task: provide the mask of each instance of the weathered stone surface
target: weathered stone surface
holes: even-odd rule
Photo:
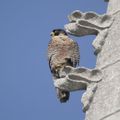
[[[114,15],[115,19],[111,27],[109,28],[108,35],[106,38],[105,43],[103,47],[101,52],[98,54],[97,59],[97,65],[96,67],[102,70],[103,75],[103,79],[102,81],[98,83],[98,88],[95,94],[92,102],[90,106],[90,110],[89,108],[87,112],[86,110],[86,119],[84,120],[119,120],[120,118],[120,79],[120,12],[119,12],[115,14]]]
[[[118,120],[120,117],[120,109],[108,115],[101,119],[102,120]]]
[[[90,106],[90,110],[89,108],[87,112],[86,110],[86,120],[102,120],[103,117],[104,119],[104,117],[109,115],[109,114],[113,113],[119,109],[120,109],[120,100],[119,102],[120,96],[120,78],[119,80],[120,76],[120,63],[117,63],[104,69],[103,70],[103,74],[104,72],[103,76],[104,76],[102,81],[99,83],[98,84],[98,88],[95,94],[92,102]]]
[[[120,13],[119,13],[115,15],[114,14],[115,19],[112,25],[108,31],[108,35],[105,41],[106,41],[104,45],[100,54],[98,55],[97,60],[97,66],[98,68],[102,68],[106,66],[111,64],[120,60],[120,46],[119,48],[120,44]]]
[[[104,45],[106,37],[107,37],[108,33],[108,29],[104,29],[106,30],[102,30],[96,37],[92,44],[95,50],[94,53],[96,56],[100,51],[101,53],[102,47]]]
[[[113,14],[120,10],[120,0],[109,0],[107,12],[107,14]]]

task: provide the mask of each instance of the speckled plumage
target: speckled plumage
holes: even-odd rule
[[[53,75],[54,79],[56,79],[60,78],[59,71],[65,67],[65,66],[69,66],[76,67],[77,64],[79,64],[79,48],[77,43],[68,37],[65,31],[60,29],[55,29],[57,30],[53,30],[53,33],[59,33],[55,35],[52,35],[52,39],[49,43],[48,48],[48,59],[51,72]],[[61,90],[57,88],[57,92],[58,98],[59,98],[61,102],[66,102],[69,98],[69,92],[67,91]]]

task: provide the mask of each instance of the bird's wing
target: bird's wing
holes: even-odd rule
[[[76,65],[79,65],[80,56],[80,52],[78,44],[76,41],[71,40],[72,42],[70,43],[72,43],[70,51],[71,51],[70,55],[71,53],[71,60],[73,63],[73,67],[76,67]]]
[[[49,67],[52,73],[51,63],[52,57],[54,54],[53,50],[54,51],[53,43],[52,45],[52,41],[51,39],[48,45],[48,49],[47,54],[48,59]]]

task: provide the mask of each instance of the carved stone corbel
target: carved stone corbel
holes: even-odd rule
[[[72,11],[71,15],[68,16],[70,23],[66,24],[65,27],[66,31],[70,34],[74,35],[75,36],[79,36],[92,35],[96,35],[96,39],[93,42],[93,47],[95,48],[95,52],[93,52],[97,55],[101,50],[103,45],[104,45],[105,39],[107,35],[108,31],[108,29],[111,25],[113,22],[113,17],[110,15],[105,15],[107,14],[100,15],[94,12],[88,12],[84,13],[78,10],[77,10],[73,12]]]
[[[97,83],[102,80],[102,74],[100,70],[96,69],[89,69],[84,67],[76,68],[71,67],[67,66],[64,70],[59,74],[63,75],[63,73],[65,77],[63,77],[59,79],[54,80],[54,85],[57,89],[58,88],[68,91],[73,92],[71,91],[82,90],[86,90],[86,91],[83,95],[81,100],[83,104],[83,111],[85,112],[89,107],[95,92],[97,87]]]

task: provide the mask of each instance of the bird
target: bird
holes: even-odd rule
[[[78,43],[70,38],[67,33],[64,29],[55,29],[51,32],[50,36],[51,34],[51,39],[49,43],[48,44],[48,61],[50,70],[52,74],[54,80],[57,79],[61,78],[60,73],[60,71],[64,69],[66,66],[77,67],[75,66],[79,65],[80,54]],[[69,100],[70,94],[70,92],[65,90],[59,89],[61,88],[56,88],[56,90],[57,96],[60,102],[63,103],[64,103]]]

